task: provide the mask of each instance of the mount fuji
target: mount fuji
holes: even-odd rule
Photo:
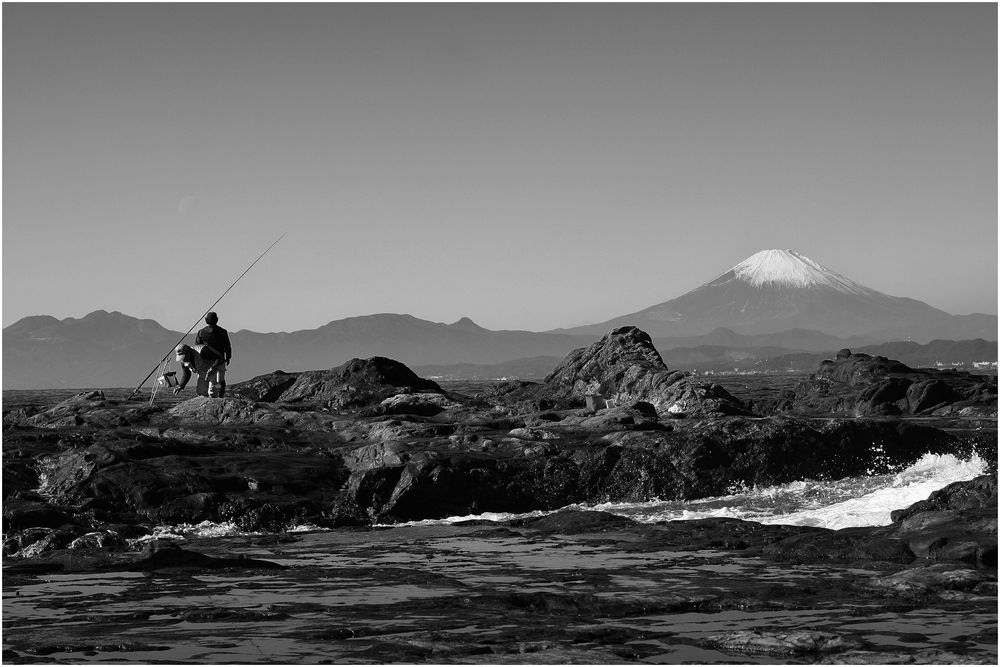
[[[754,254],[712,280],[677,298],[598,324],[559,330],[560,333],[595,334],[623,325],[634,325],[654,336],[684,336],[705,334],[722,326],[742,334],[770,334],[792,329],[806,329],[838,336],[869,336],[881,340],[902,339],[924,342],[938,338],[954,339],[981,338],[995,341],[997,334],[997,315],[979,315],[955,316],[915,299],[891,296],[857,283],[792,250],[769,249]]]

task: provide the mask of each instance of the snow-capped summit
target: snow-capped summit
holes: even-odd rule
[[[716,285],[734,278],[750,284],[756,287],[771,286],[802,288],[817,286],[824,286],[856,294],[864,294],[872,291],[843,276],[824,267],[810,258],[791,250],[772,249],[761,251],[747,258],[709,284]]]
[[[917,300],[891,296],[855,282],[792,250],[771,249],[757,252],[709,282],[674,299],[598,324],[566,330],[572,333],[598,334],[619,326],[634,325],[654,336],[678,336],[703,335],[720,327],[731,329],[741,334],[764,334],[796,329],[804,329],[842,336],[866,335],[899,338],[916,337],[932,330],[938,338],[955,328],[952,316]]]
[[[760,251],[731,268],[738,278],[753,285],[758,286],[770,283],[794,287],[807,287],[811,285],[823,285],[836,286],[839,276],[829,271],[811,259],[790,250],[771,249]]]

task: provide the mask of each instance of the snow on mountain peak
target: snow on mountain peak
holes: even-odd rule
[[[757,287],[768,285],[795,287],[825,286],[856,293],[867,291],[864,287],[842,276],[823,267],[813,260],[791,250],[771,249],[761,251],[742,261],[731,269],[736,278]]]

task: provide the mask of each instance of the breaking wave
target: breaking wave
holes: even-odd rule
[[[965,460],[950,454],[943,455],[925,454],[922,458],[904,470],[891,474],[864,476],[831,481],[807,480],[769,487],[740,490],[729,495],[686,501],[654,501],[631,503],[573,504],[564,509],[600,510],[626,517],[643,523],[725,517],[771,524],[809,525],[834,529],[889,524],[891,512],[925,499],[933,492],[954,482],[972,479],[987,472],[987,464],[976,454]],[[523,514],[490,513],[450,517],[441,520],[412,522],[404,525],[429,525],[479,519],[496,521],[541,516],[552,512],[537,511]]]
[[[198,537],[202,538],[213,537],[224,537],[238,535],[259,535],[264,533],[249,532],[242,530],[233,522],[218,522],[204,521],[197,524],[179,524],[167,526],[157,526],[147,535],[138,538],[132,541],[140,544],[146,542],[164,539],[175,540]],[[319,526],[304,524],[285,529],[284,532],[289,533],[304,532],[322,530]]]
[[[629,503],[573,504],[561,509],[598,510],[626,517],[642,523],[724,517],[773,524],[807,525],[833,529],[891,524],[891,512],[925,499],[933,492],[954,482],[969,480],[987,472],[988,466],[977,453],[965,460],[950,454],[943,455],[925,454],[919,461],[897,473],[856,477],[832,481],[804,480],[776,486],[735,490],[729,495],[684,501],[654,501]],[[215,523],[206,521],[198,524],[185,524],[159,527],[137,542],[161,539],[177,539],[255,534],[240,530],[233,522]],[[500,521],[544,516],[559,510],[537,510],[520,514],[495,512],[385,525],[389,527],[442,525],[472,520]],[[289,528],[284,532],[300,532],[324,530],[318,526],[302,525]]]

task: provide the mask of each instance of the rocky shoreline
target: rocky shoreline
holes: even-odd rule
[[[682,371],[669,371],[645,333],[627,326],[568,356],[543,383],[505,382],[471,395],[449,392],[391,359],[354,360],[333,370],[270,374],[233,387],[226,399],[193,398],[150,405],[88,391],[53,406],[24,406],[4,411],[4,576],[24,585],[34,577],[119,572],[240,572],[297,569],[257,550],[213,553],[220,545],[205,541],[205,550],[137,548],[156,526],[230,521],[240,531],[278,535],[303,523],[338,534],[370,535],[372,525],[493,512],[555,510],[570,504],[716,497],[739,485],[762,487],[805,479],[834,479],[899,470],[929,453],[979,456],[992,464],[988,475],[943,489],[922,503],[898,511],[888,526],[835,530],[806,526],[770,526],[728,518],[644,525],[598,512],[563,512],[537,519],[451,528],[454,534],[505,540],[590,540],[629,560],[643,553],[712,551],[716,563],[766,563],[766,568],[814,565],[856,580],[855,569],[872,569],[862,588],[880,601],[905,598],[914,610],[961,599],[980,611],[993,604],[994,660],[997,544],[996,437],[996,379],[964,374],[923,372],[883,358],[842,352],[781,400],[752,403]],[[735,604],[732,599],[669,604],[660,599],[609,609],[598,591],[552,597],[490,597],[489,605],[559,616],[605,616],[687,612]],[[842,656],[865,650],[861,641],[766,632],[728,635],[697,646],[733,655]],[[435,649],[401,661],[451,661]],[[6,659],[26,662],[33,654],[20,644]],[[817,592],[804,608],[822,607],[827,593]],[[624,636],[600,644],[621,648]],[[614,662],[637,660],[618,651]]]

